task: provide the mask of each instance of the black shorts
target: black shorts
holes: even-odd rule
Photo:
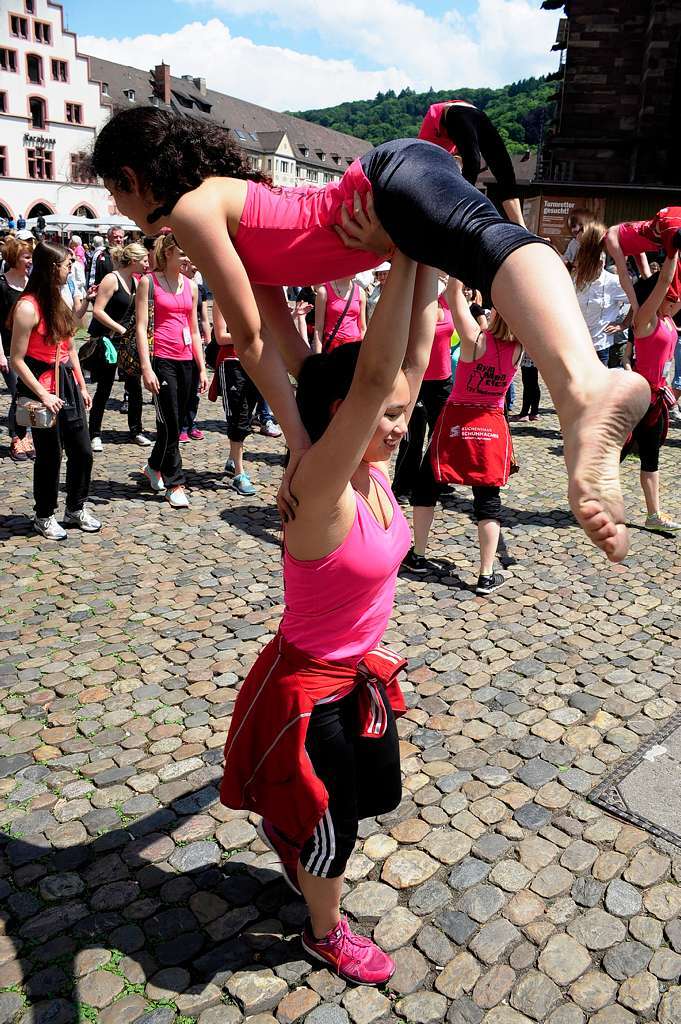
[[[219,380],[219,390],[222,398],[227,424],[227,435],[231,441],[242,442],[251,431],[251,420],[260,395],[256,387],[237,359],[226,359],[220,363],[218,370]]]
[[[524,228],[505,219],[485,196],[463,177],[456,161],[442,148],[426,141],[402,139],[380,145],[360,158],[362,167],[372,186],[374,204],[378,218],[399,249],[413,260],[440,269],[487,294],[499,268],[512,252],[528,243],[547,244]]]
[[[315,772],[327,789],[329,800],[327,811],[301,850],[300,863],[307,872],[319,877],[337,877],[343,873],[356,841],[359,820],[392,811],[401,801],[401,780],[398,736],[394,716],[382,684],[378,681],[387,715],[386,731],[381,738],[367,738],[360,735],[357,688],[340,700],[316,705],[311,716],[305,745]]]
[[[657,472],[659,468],[659,455],[663,441],[665,425],[664,417],[660,415],[654,425],[648,427],[643,425],[645,418],[633,429],[633,440],[637,446],[640,459],[641,470],[645,472]]]

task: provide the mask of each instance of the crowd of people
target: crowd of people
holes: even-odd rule
[[[617,464],[636,447],[650,530],[681,530],[660,508],[659,455],[681,382],[665,378],[677,349],[679,211],[662,211],[650,222],[606,228],[587,211],[574,219],[573,240],[564,256],[525,229],[511,159],[487,116],[467,102],[455,100],[429,109],[419,138],[379,145],[349,167],[342,179],[318,189],[277,189],[249,166],[224,129],[153,107],[136,107],[117,113],[98,135],[91,163],[122,211],[149,234],[142,245],[114,237],[92,254],[83,295],[74,281],[80,243],[25,246],[16,238],[6,241],[2,320],[5,373],[11,393],[10,424],[20,451],[29,454],[28,425],[33,424],[35,527],[54,541],[66,535],[56,516],[61,451],[67,454],[65,525],[95,532],[101,525],[85,507],[94,454],[105,452],[101,425],[117,371],[125,375],[130,441],[149,451],[143,479],[175,509],[188,508],[181,445],[202,436],[196,425],[200,396],[223,400],[229,449],[224,471],[240,495],[256,490],[245,468],[244,447],[258,411],[265,433],[284,433],[289,459],[277,499],[283,523],[284,614],[276,636],[259,657],[240,689],[227,739],[221,799],[228,806],[262,814],[262,837],[278,855],[286,879],[310,911],[302,936],[304,949],[350,981],[380,985],[392,975],[395,963],[372,940],[354,933],[339,909],[345,870],[362,818],[389,812],[402,797],[396,719],[406,707],[396,678],[405,661],[380,643],[392,611],[397,573],[443,571],[426,553],[436,506],[447,486],[471,487],[479,556],[476,593],[484,598],[505,584],[495,565],[502,513],[501,492],[516,468],[509,422],[517,370],[521,370],[523,394],[516,422],[539,417],[540,375],[560,416],[572,512],[593,543],[615,562],[625,557],[628,546]],[[500,184],[500,212],[473,186],[484,159]],[[141,428],[142,392],[153,397],[157,423],[154,443]],[[89,300],[95,302],[81,361],[73,338]],[[665,258],[656,274],[642,258],[634,273],[627,260],[660,250]],[[208,310],[204,280],[212,290],[212,330]],[[97,382],[91,399],[84,372]],[[402,505],[412,505],[411,527]]]

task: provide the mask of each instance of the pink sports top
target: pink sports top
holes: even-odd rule
[[[334,551],[322,558],[306,561],[295,559],[285,547],[284,558],[285,609],[280,629],[285,639],[299,649],[315,658],[355,665],[381,640],[392,612],[398,569],[411,543],[410,529],[386,479],[380,471],[370,468],[370,474],[376,485],[383,488],[390,500],[393,512],[390,524],[386,529],[379,523],[363,497],[356,493],[356,510],[354,522],[346,538]]]
[[[326,301],[324,332],[324,341],[329,338],[341,317],[341,323],[334,336],[333,340],[326,350],[331,351],[342,344],[360,341],[362,337],[360,321],[361,305],[361,298],[360,287],[355,283],[351,284],[353,295],[344,317],[347,301],[347,296],[341,296],[335,289],[332,282],[326,282],[324,286],[327,294]]]
[[[517,341],[501,341],[494,336],[491,331],[484,331],[486,346],[484,356],[472,362],[465,362],[460,358],[457,366],[453,390],[450,397],[450,401],[457,404],[472,405],[503,409],[505,396],[517,371],[517,367],[514,363],[517,347]]]
[[[443,294],[438,299],[438,304],[444,315],[444,319],[437,322],[429,364],[424,375],[424,381],[437,380],[444,380],[450,377],[452,372],[451,353],[451,338],[455,328],[450,309]]]
[[[475,105],[463,100],[453,100],[438,103],[431,105],[423,120],[419,133],[418,138],[428,141],[440,146],[451,153],[455,153],[457,148],[450,138],[441,123],[443,114],[447,107],[454,105],[462,105],[471,107]]]
[[[670,317],[658,318],[655,329],[648,336],[634,337],[634,346],[637,372],[644,377],[653,388],[663,387],[665,383],[664,368],[667,362],[672,358],[677,339],[677,332],[673,321]]]
[[[190,330],[191,326],[192,297],[191,284],[188,278],[182,275],[183,287],[180,293],[171,293],[160,286],[156,272],[151,274],[154,284],[154,356],[177,361],[189,361],[193,359]],[[189,337],[189,344],[184,340]]]
[[[348,168],[340,181],[331,182],[323,187],[287,187],[275,188],[248,180],[246,200],[236,234],[232,241],[252,283],[272,286],[303,285],[318,281],[321,266],[325,277],[336,280],[373,268],[383,261],[379,254],[346,248],[333,228],[340,223],[340,211],[343,204],[351,214],[355,190],[363,199],[372,188],[359,160],[355,160]]]

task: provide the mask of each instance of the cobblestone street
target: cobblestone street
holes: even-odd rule
[[[486,600],[474,597],[478,552],[468,491],[450,497],[436,519],[432,556],[448,560],[452,573],[438,578],[400,576],[395,617],[384,641],[410,659],[403,686],[410,711],[400,721],[405,794],[399,809],[377,821],[366,821],[349,868],[344,908],[360,929],[394,954],[398,970],[384,990],[354,989],[307,959],[298,940],[305,909],[284,884],[275,859],[256,834],[257,817],[223,808],[217,797],[224,741],[238,686],[276,626],[281,612],[280,535],[274,501],[283,444],[257,435],[246,443],[247,467],[259,489],[256,498],[240,498],[221,474],[228,448],[220,409],[204,400],[198,418],[207,440],[182,446],[192,505],[184,514],[140,487],[144,453],[127,443],[116,401],[104,416],[104,451],[96,456],[90,506],[105,525],[96,536],[71,531],[63,544],[50,543],[32,532],[31,466],[2,461],[3,500],[0,533],[0,1024],[63,1024],[78,1020],[110,1024],[238,1024],[244,1017],[256,1024],[386,1024],[390,1021],[461,1024],[621,1024],[681,1022],[681,850],[604,813],[586,799],[605,774],[681,708],[680,542],[634,527],[628,564],[612,567],[590,547],[568,513],[558,423],[550,413],[513,431],[521,471],[506,488],[502,567],[512,575],[506,587]],[[673,427],[662,457],[663,509],[678,520],[681,431]],[[635,527],[645,521],[636,460],[624,464],[626,506]],[[145,425],[153,433],[152,407],[144,405]]]

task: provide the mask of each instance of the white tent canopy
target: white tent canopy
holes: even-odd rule
[[[129,219],[120,215],[112,215],[108,217],[95,219],[86,217],[70,216],[63,216],[56,214],[51,214],[44,217],[46,228],[61,231],[65,230],[102,233],[107,231],[111,227],[119,227],[126,231],[139,231],[140,229]],[[32,218],[27,221],[27,226],[30,230],[37,226],[38,218]]]

